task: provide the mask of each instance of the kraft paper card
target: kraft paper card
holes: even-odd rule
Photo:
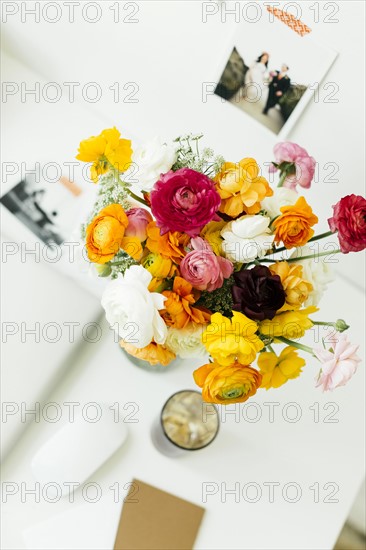
[[[133,480],[129,493],[124,502],[115,542],[114,550],[192,550],[205,510],[203,508],[138,480]]]

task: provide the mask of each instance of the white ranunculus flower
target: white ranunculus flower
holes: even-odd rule
[[[133,154],[132,159],[137,168],[137,174],[133,174],[138,180],[137,184],[140,189],[148,192],[151,191],[154,185],[159,179],[160,175],[169,171],[172,167],[176,160],[176,146],[166,144],[163,139],[157,136],[152,140],[141,147],[137,147]]]
[[[166,298],[161,293],[149,292],[148,286],[152,278],[151,274],[140,265],[133,265],[122,275],[109,283],[102,296],[102,305],[106,313],[106,319],[111,326],[125,342],[132,344],[139,349],[148,345],[153,340],[160,345],[165,342],[167,334],[167,328],[158,310],[163,309]]]
[[[295,257],[299,259],[297,263],[303,266],[303,279],[311,283],[314,289],[309,294],[308,299],[302,304],[306,307],[311,306],[317,306],[325,291],[327,289],[328,283],[334,281],[334,276],[330,264],[323,260],[325,259],[315,257],[315,250],[308,246],[304,246],[297,249],[292,253],[291,257]],[[301,261],[301,257],[308,256],[313,254],[314,258],[305,259]]]
[[[188,327],[183,329],[169,328],[165,345],[177,355],[178,355],[182,358],[190,358],[199,357],[207,355],[207,352],[202,342],[203,326],[197,328],[193,327]]]
[[[233,262],[248,262],[264,256],[266,252],[272,248],[274,237],[269,228],[270,218],[260,215],[245,215],[227,224],[221,231],[221,235],[224,240],[222,247],[226,257]]]
[[[261,203],[262,209],[266,211],[268,216],[272,219],[280,215],[281,215],[280,207],[287,206],[295,204],[299,197],[299,196],[295,190],[283,187],[274,189],[274,194],[270,197],[266,197]]]

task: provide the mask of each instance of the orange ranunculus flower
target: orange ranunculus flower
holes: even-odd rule
[[[147,237],[146,246],[150,251],[154,253],[170,259],[170,260],[178,265],[186,254],[185,247],[189,244],[190,238],[188,234],[177,232],[171,232],[169,231],[163,235],[160,234],[160,230],[157,226],[155,221],[148,223],[147,230]]]
[[[237,362],[227,366],[222,366],[215,362],[202,366],[193,373],[194,378],[197,385],[202,388],[202,396],[205,402],[223,404],[229,404],[243,402],[256,393],[262,382],[262,375],[256,370],[248,365],[243,365]]]
[[[279,275],[283,287],[285,291],[286,301],[282,308],[277,311],[277,313],[290,310],[298,310],[306,300],[313,289],[313,287],[311,283],[303,279],[303,269],[302,265],[296,264],[290,264],[286,261],[281,261],[269,266],[269,268],[272,274]]]
[[[251,158],[244,158],[238,163],[225,162],[222,166],[220,171],[215,178],[216,185],[216,189],[220,196],[222,201],[219,211],[224,213],[233,218],[237,217],[244,212],[247,214],[257,214],[261,209],[261,202],[265,197],[273,195],[273,192],[265,178],[259,175],[259,167],[256,161]]]
[[[275,231],[275,243],[277,244],[282,241],[286,248],[290,248],[304,246],[313,235],[314,231],[310,228],[318,222],[318,217],[314,215],[312,210],[306,201],[304,197],[300,197],[294,205],[280,207],[282,214],[275,220],[273,224]]]
[[[176,358],[175,354],[164,346],[156,343],[152,342],[143,348],[137,348],[131,344],[128,343],[121,340],[120,345],[125,351],[134,357],[148,362],[152,365],[160,364],[166,367],[170,362]]]
[[[86,246],[89,259],[94,263],[103,264],[111,260],[121,248],[135,259],[140,259],[142,252],[142,247],[138,238],[134,237],[124,237],[125,231],[128,224],[128,218],[122,206],[118,204],[111,204],[101,210],[88,226],[86,230]]]
[[[167,325],[178,329],[187,327],[186,326],[191,322],[195,324],[207,324],[212,314],[199,308],[193,307],[199,296],[198,292],[194,295],[192,285],[182,278],[178,276],[174,279],[173,287],[172,291],[166,290],[161,293],[167,298],[164,304],[164,309],[160,311],[161,314],[164,320]]]

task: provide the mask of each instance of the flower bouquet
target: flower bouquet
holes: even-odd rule
[[[276,388],[299,376],[306,361],[297,352],[304,351],[320,362],[315,384],[328,391],[345,384],[355,372],[358,364],[357,347],[349,342],[343,333],[348,327],[345,321],[318,322],[311,319],[330,278],[329,264],[316,258],[323,256],[360,251],[366,247],[366,201],[362,196],[347,195],[333,207],[333,216],[328,220],[330,231],[319,235],[313,234],[318,218],[297,188],[309,188],[315,172],[315,161],[301,146],[288,142],[275,145],[271,171],[279,174],[278,187],[273,191],[254,158],[244,158],[238,163],[228,162],[209,149],[200,147],[200,136],[183,136],[169,144],[157,138],[147,145],[133,152],[129,140],[123,139],[116,127],[81,142],[77,159],[91,163],[91,178],[99,187],[94,208],[83,229],[88,257],[101,277],[111,277],[102,298],[107,320],[119,335],[121,345],[129,354],[152,364],[168,365],[174,358],[202,357],[204,364],[192,373],[205,401],[220,404],[244,402],[260,388]],[[316,324],[331,326],[332,332],[324,345],[313,349],[298,341]],[[313,242],[337,233],[340,246],[322,251],[313,247]],[[278,355],[273,348],[279,343],[283,346]]]

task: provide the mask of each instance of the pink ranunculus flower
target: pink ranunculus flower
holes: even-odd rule
[[[352,252],[357,252],[366,248],[366,198],[352,194],[341,199],[337,204],[333,206],[333,217],[328,219],[329,226],[332,232],[338,232],[338,237],[341,251],[345,254]]]
[[[197,236],[202,228],[209,222],[213,220],[220,221],[216,213],[221,203],[221,199],[215,188],[214,183],[205,175],[189,168],[182,168],[174,172],[170,171],[161,176],[159,181],[155,184],[150,195],[151,209],[157,224],[163,234],[169,231],[177,231],[184,232],[193,237]]]
[[[313,179],[315,171],[316,163],[315,159],[307,153],[305,149],[294,143],[290,142],[282,142],[275,145],[274,150],[275,159],[281,171],[281,163],[288,163],[293,164],[294,173],[288,175],[284,181],[283,186],[296,190],[297,184],[305,188],[309,188]],[[269,171],[274,172],[273,167],[271,167]]]
[[[125,231],[125,236],[130,237],[136,237],[142,242],[147,239],[146,227],[153,220],[151,214],[146,210],[142,208],[130,208],[126,213],[128,220],[128,225]]]
[[[351,344],[348,340],[346,335],[337,332],[326,340],[332,345],[329,350],[318,348],[313,350],[314,354],[322,362],[322,367],[317,379],[316,387],[322,386],[323,391],[333,390],[338,387],[346,384],[355,373],[357,369],[357,365],[361,360],[356,354],[359,346]]]
[[[210,292],[222,287],[225,278],[230,277],[233,272],[233,264],[228,260],[222,257],[215,255],[210,245],[200,237],[190,239],[192,251],[185,256],[180,265],[180,270],[182,277],[194,287],[199,290],[206,290]]]

